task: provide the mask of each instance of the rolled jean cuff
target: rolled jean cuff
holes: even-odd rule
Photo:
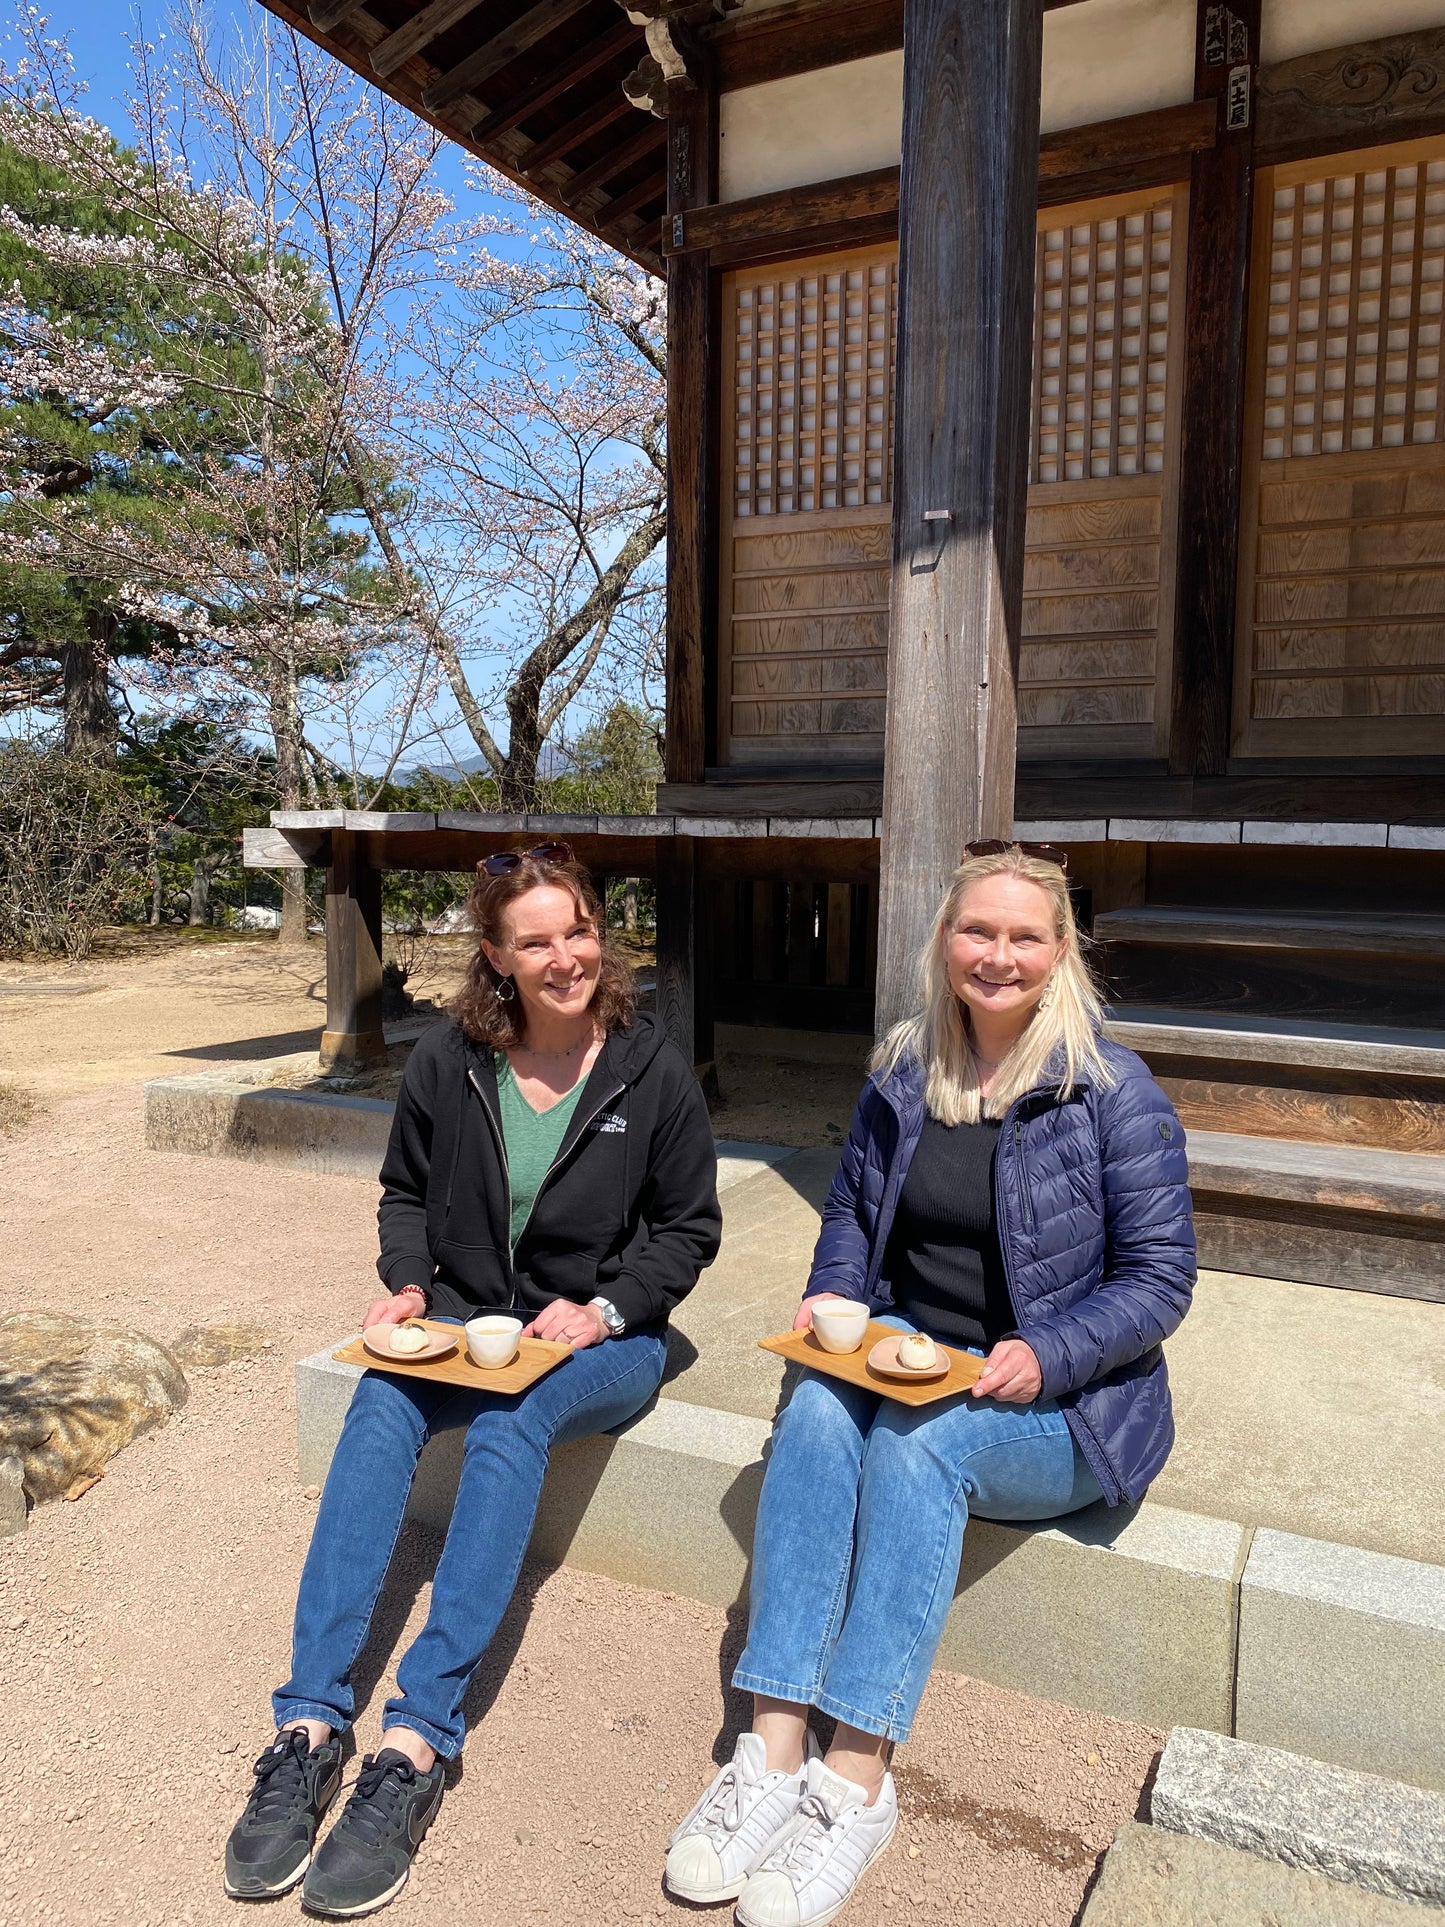
[[[462,1752],[463,1737],[448,1734],[424,1719],[411,1716],[400,1710],[384,1715],[382,1722],[383,1734],[400,1726],[412,1731],[427,1742],[441,1758],[451,1762]]]
[[[289,1723],[298,1720],[311,1720],[323,1723],[330,1727],[334,1734],[345,1733],[353,1723],[332,1707],[327,1707],[319,1703],[300,1700],[277,1701],[273,1699],[273,1715],[278,1731]]]
[[[748,1692],[804,1706],[814,1705],[814,1690],[738,1671],[734,1672],[731,1683],[734,1690]]]
[[[814,1697],[813,1704],[822,1712],[859,1730],[893,1742],[903,1742],[909,1738],[914,1709],[909,1709],[905,1718],[902,1707],[893,1716],[870,1713],[836,1698],[824,1691]]]

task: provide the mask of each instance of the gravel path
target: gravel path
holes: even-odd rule
[[[49,1110],[4,1148],[0,1233],[9,1264],[5,1307],[100,1313],[167,1338],[191,1322],[257,1321],[276,1335],[274,1348],[253,1362],[195,1375],[185,1414],[129,1448],[81,1501],[37,1509],[26,1534],[0,1542],[0,1686],[8,1715],[0,1750],[0,1927],[191,1927],[246,1919],[220,1892],[219,1854],[266,1733],[266,1691],[284,1669],[294,1588],[314,1509],[294,1475],[293,1361],[353,1325],[374,1278],[374,1185],[145,1151],[135,1083],[65,1096],[90,1079],[54,1036],[40,1045]],[[529,1571],[471,1699],[472,1740],[395,1918],[482,1927],[522,1922],[591,1927],[689,1916],[659,1891],[663,1838],[732,1741],[743,1707],[722,1685],[741,1631],[725,1612],[566,1569]],[[1135,1812],[1160,1736],[950,1675],[936,1676],[898,1769],[904,1820],[897,1842],[846,1913],[849,1926],[967,1918],[998,1927],[1065,1927],[1116,1825]],[[408,1531],[366,1657],[359,1745],[377,1745],[379,1713],[405,1632],[420,1625],[436,1541]],[[244,1036],[234,978],[220,989],[221,1010],[187,1017],[191,1036]],[[12,1024],[3,1057],[22,1078],[34,1063]],[[264,1011],[267,1026],[308,989],[296,978]],[[133,1061],[168,1048],[159,1033],[118,1048]],[[294,1896],[265,1910],[268,1921],[300,1914]]]

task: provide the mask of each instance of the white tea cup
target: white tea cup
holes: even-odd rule
[[[521,1320],[507,1315],[483,1315],[468,1321],[464,1328],[470,1354],[474,1362],[483,1369],[499,1369],[509,1364],[517,1354],[523,1325]]]
[[[813,1306],[812,1327],[824,1349],[833,1354],[851,1353],[860,1347],[869,1323],[870,1315],[868,1305],[857,1302],[824,1301]]]

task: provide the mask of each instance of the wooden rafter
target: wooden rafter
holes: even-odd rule
[[[600,225],[610,228],[651,201],[662,201],[665,194],[665,183],[659,176],[650,175],[642,181],[602,205],[597,217]]]
[[[642,31],[624,18],[600,38],[578,49],[574,55],[550,69],[530,86],[519,91],[505,106],[487,113],[472,129],[473,138],[493,140],[507,133],[609,63],[624,56],[632,56],[642,41]]]
[[[366,0],[316,0],[308,11],[312,25],[321,33],[328,33],[361,10]]]
[[[576,174],[561,186],[562,197],[573,206],[593,189],[599,187],[663,145],[667,136],[666,123],[650,119],[640,131],[601,159]]]
[[[522,53],[581,11],[590,0],[538,0],[525,14],[488,40],[422,92],[422,104],[431,111],[440,111],[502,69]]]
[[[378,75],[389,75],[413,56],[422,52],[451,27],[481,4],[481,0],[432,0],[402,27],[391,33],[371,51],[372,66]]]
[[[611,106],[601,102],[565,124],[530,148],[524,159],[524,171],[530,176],[595,136],[622,118],[632,116],[636,111],[620,91]]]

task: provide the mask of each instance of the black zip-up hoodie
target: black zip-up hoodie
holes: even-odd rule
[[[664,1321],[716,1255],[721,1235],[714,1143],[703,1094],[689,1065],[648,1013],[607,1037],[515,1248],[510,1252],[510,1199],[493,1052],[468,1040],[456,1023],[438,1023],[418,1040],[407,1065],[381,1176],[379,1275],[392,1293],[414,1283],[429,1288],[434,1314],[468,1318],[485,1311],[511,1310],[530,1315],[558,1296],[582,1303],[602,1294],[614,1304],[630,1328]]]

